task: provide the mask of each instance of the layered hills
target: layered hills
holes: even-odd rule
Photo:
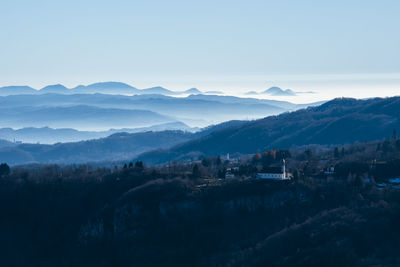
[[[196,133],[176,131],[151,132],[113,135],[107,138],[83,142],[49,145],[18,145],[0,149],[0,161],[5,161],[15,164],[31,162],[82,162],[125,159],[133,159],[142,160],[150,164],[162,163],[173,160],[195,160],[202,156],[215,156],[230,153],[248,154],[275,148],[287,148],[312,144],[333,145],[384,139],[392,136],[394,131],[400,129],[400,97],[361,100],[342,98],[333,100],[319,106],[307,108],[251,121],[231,121],[206,128]],[[144,142],[141,138],[152,141]]]
[[[27,86],[8,86],[0,87],[0,96],[14,95],[25,94],[44,94],[48,93],[67,94],[92,94],[97,93],[119,95],[129,95],[152,94],[173,95],[196,94],[201,94],[202,92],[196,88],[191,88],[187,90],[181,91],[175,91],[164,88],[160,86],[152,87],[151,88],[139,89],[128,84],[120,82],[100,82],[87,85],[79,85],[73,88],[68,88],[61,84],[48,85],[40,89],[35,89],[31,87]]]
[[[361,100],[342,98],[333,100],[319,106],[302,109],[297,111],[269,117],[214,131],[205,136],[176,146],[170,149],[151,152],[142,155],[139,159],[152,163],[159,163],[171,160],[178,160],[201,156],[223,155],[227,153],[240,153],[244,154],[276,148],[285,148],[313,144],[329,145],[334,144],[343,144],[381,139],[391,136],[394,130],[400,129],[400,96],[390,98],[378,98],[366,100]]]

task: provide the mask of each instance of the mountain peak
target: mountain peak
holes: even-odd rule
[[[107,82],[99,82],[87,85],[88,86],[80,85],[72,89],[76,92],[83,93],[89,93],[94,94],[92,93],[114,94],[131,95],[139,92],[138,88],[133,87],[128,84],[120,82],[109,81]]]
[[[139,92],[142,94],[152,94],[171,95],[176,94],[176,93],[163,87],[159,86],[154,86],[156,87],[146,88],[148,89],[143,89]]]
[[[161,90],[169,90],[161,86],[153,86],[155,87],[151,87],[147,89]]]
[[[42,92],[56,92],[70,90],[63,85],[61,84],[53,84],[55,85],[50,85],[46,86],[39,90]]]
[[[295,96],[296,94],[295,92],[290,89],[288,89],[284,90],[278,87],[274,86],[275,87],[271,87],[263,92],[261,93],[263,94],[267,94],[273,96]]]
[[[255,91],[248,91],[250,92],[246,92],[245,95],[257,95],[259,94]]]
[[[202,92],[196,88],[191,88],[185,91],[184,92],[184,93],[193,94],[201,94]]]
[[[56,88],[67,89],[64,85],[60,84],[54,84],[52,85],[48,85],[42,88],[41,90],[48,88]]]
[[[107,81],[109,82],[99,82],[91,84],[85,87],[92,88],[135,88],[131,86],[130,85],[125,83],[112,81]]]

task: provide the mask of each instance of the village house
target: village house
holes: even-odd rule
[[[324,171],[325,176],[326,175],[334,175],[335,173],[335,169],[333,165],[329,167]]]
[[[230,172],[226,172],[225,175],[225,179],[231,179],[235,178],[235,175],[234,174]]]
[[[227,168],[225,175],[225,178],[228,179],[235,178],[235,173],[237,174],[239,171],[239,167],[233,167],[231,168]]]

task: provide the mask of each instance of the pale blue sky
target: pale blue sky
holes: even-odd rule
[[[14,84],[26,84],[36,87],[58,82],[71,86],[99,81],[118,80],[140,87],[152,86],[158,84],[178,89],[195,86],[211,89],[254,90],[263,88],[273,84],[307,89],[307,84],[293,82],[298,77],[313,77],[320,75],[337,75],[345,77],[357,76],[367,78],[371,75],[389,75],[390,79],[381,79],[382,83],[399,89],[400,57],[400,1],[395,0],[323,1],[233,1],[150,1],[74,1],[40,1],[0,0],[0,86]],[[318,83],[317,87],[323,90],[325,83]]]

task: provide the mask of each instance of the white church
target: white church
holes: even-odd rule
[[[269,179],[282,180],[286,180],[290,178],[286,175],[285,162],[284,158],[282,161],[282,162],[282,166],[280,167],[271,167],[267,168],[264,172],[259,173],[258,172],[256,177],[259,179]]]

